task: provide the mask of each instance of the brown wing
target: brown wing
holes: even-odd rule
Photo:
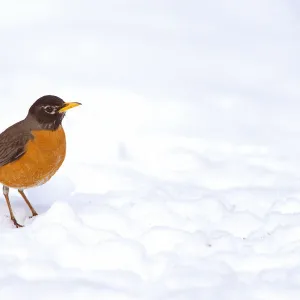
[[[22,125],[22,122],[20,122],[10,127],[2,133],[0,135],[0,167],[12,162],[18,159],[24,155],[26,151],[26,145],[29,140],[34,138],[29,130],[25,130]]]

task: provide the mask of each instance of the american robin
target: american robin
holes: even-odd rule
[[[65,159],[66,149],[66,143],[65,134],[61,124],[66,111],[81,104],[77,102],[72,102],[66,103],[61,98],[51,95],[47,95],[40,98],[31,106],[25,119],[13,125],[0,134],[0,182],[3,186],[3,191],[9,211],[11,219],[16,227],[22,227],[16,220],[12,210],[9,198],[9,188],[13,188],[17,189],[31,211],[33,216],[37,215],[36,210],[32,207],[23,190],[44,184],[53,176],[60,167]]]

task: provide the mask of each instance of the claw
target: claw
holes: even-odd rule
[[[34,217],[38,216],[38,213],[34,212],[32,215],[32,216],[29,217],[30,219]]]
[[[14,224],[16,228],[20,228],[25,226],[19,224],[16,220],[16,219],[13,218],[11,219]]]

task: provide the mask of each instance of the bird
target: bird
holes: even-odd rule
[[[14,215],[9,198],[9,188],[17,189],[32,213],[32,217],[37,216],[38,214],[26,196],[24,190],[39,186],[48,182],[61,166],[65,160],[66,152],[66,136],[62,124],[65,114],[69,110],[82,104],[78,102],[66,102],[57,96],[51,95],[45,95],[36,100],[29,109],[25,118],[9,127],[0,134],[0,183],[3,187],[3,193],[9,210],[10,218],[16,228],[24,227],[18,223]]]

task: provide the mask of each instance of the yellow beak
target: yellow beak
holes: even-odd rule
[[[77,106],[81,105],[81,103],[75,102],[67,102],[69,103],[65,103],[63,107],[59,110],[59,113],[62,113],[68,110]]]

